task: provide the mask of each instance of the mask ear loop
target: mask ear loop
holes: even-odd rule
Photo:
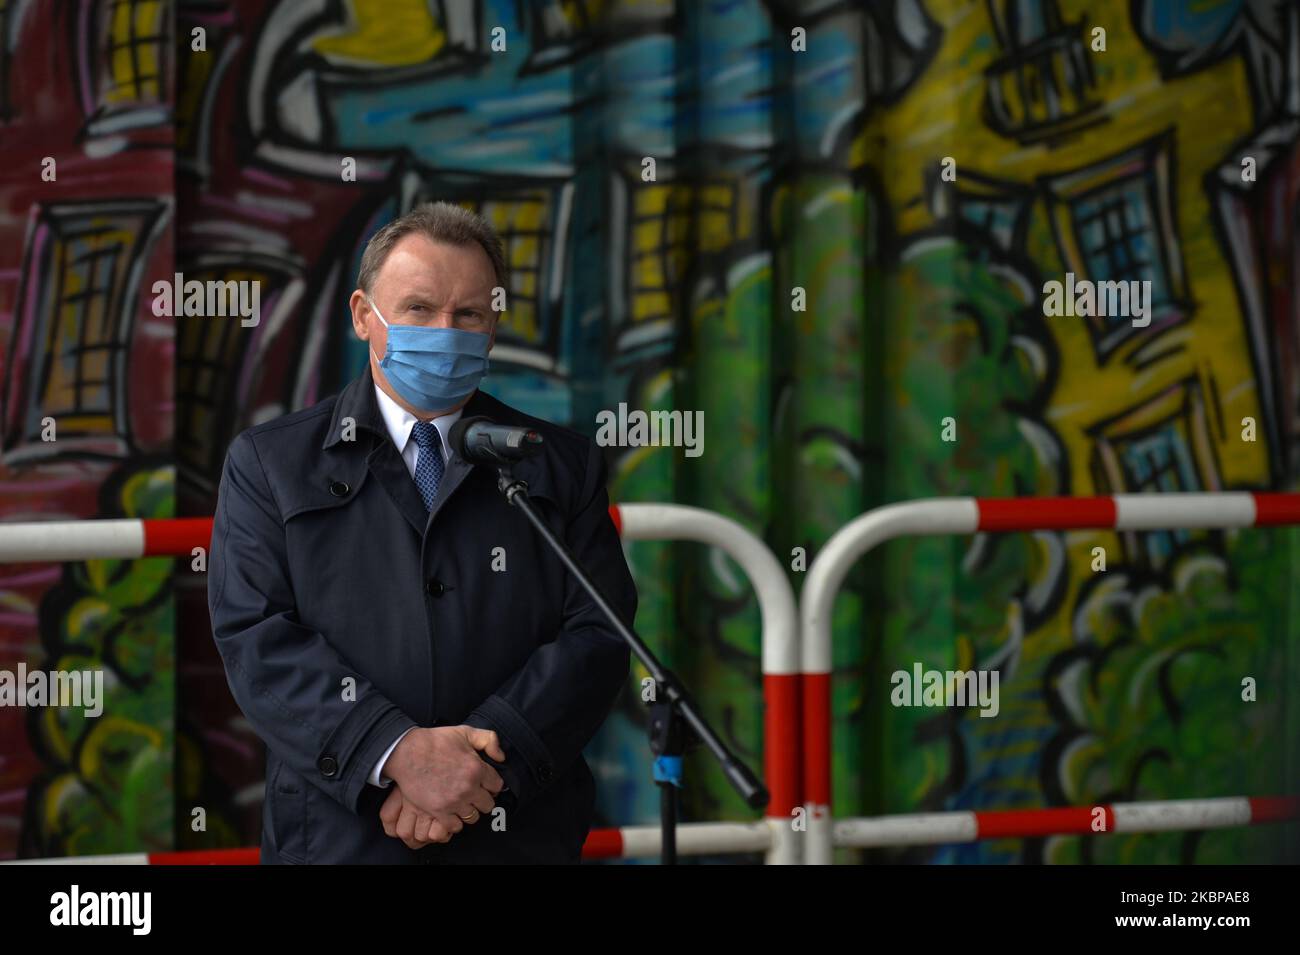
[[[368,294],[365,297],[367,302],[386,329],[390,327]],[[382,360],[374,352],[372,344],[369,349],[377,364],[382,365]]]

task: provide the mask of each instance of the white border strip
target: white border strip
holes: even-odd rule
[[[1245,797],[1228,797],[1215,799],[1139,802],[1112,806],[1115,832],[1146,832],[1234,827],[1248,825],[1253,821],[1249,799]]]
[[[1120,494],[1113,495],[1116,507],[1116,529],[1142,530],[1252,527],[1256,523],[1256,510],[1254,496],[1247,492],[1218,493]]]
[[[0,524],[0,563],[80,561],[105,558],[134,559],[144,556],[144,523],[138,519],[112,519],[104,520],[47,521]]]
[[[868,848],[876,847],[969,842],[976,841],[978,834],[977,820],[974,811],[903,815],[874,818],[852,818],[836,820],[833,824],[833,841],[835,846]]]
[[[678,853],[685,855],[696,855],[720,853],[766,852],[772,844],[772,834],[768,822],[763,821],[751,823],[696,823],[679,825],[676,832]],[[620,827],[623,844],[621,858],[653,857],[662,854],[661,828],[657,826]]]

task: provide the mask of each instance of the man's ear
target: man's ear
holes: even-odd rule
[[[369,308],[364,291],[358,288],[350,295],[349,304],[354,332],[361,341],[368,341],[370,336],[369,324],[366,320],[366,312]]]

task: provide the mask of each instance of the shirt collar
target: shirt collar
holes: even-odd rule
[[[390,436],[399,453],[403,452],[410,437],[413,428],[418,419],[399,405],[379,387],[377,383],[373,383],[379,409]],[[449,429],[462,417],[463,407],[453,412],[432,419],[443,446],[444,458],[450,458]]]

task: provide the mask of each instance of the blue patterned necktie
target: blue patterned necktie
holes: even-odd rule
[[[427,510],[431,510],[444,470],[444,464],[441,447],[441,441],[435,425],[431,422],[417,421],[413,427],[412,435],[418,446],[418,451],[414,477]]]

